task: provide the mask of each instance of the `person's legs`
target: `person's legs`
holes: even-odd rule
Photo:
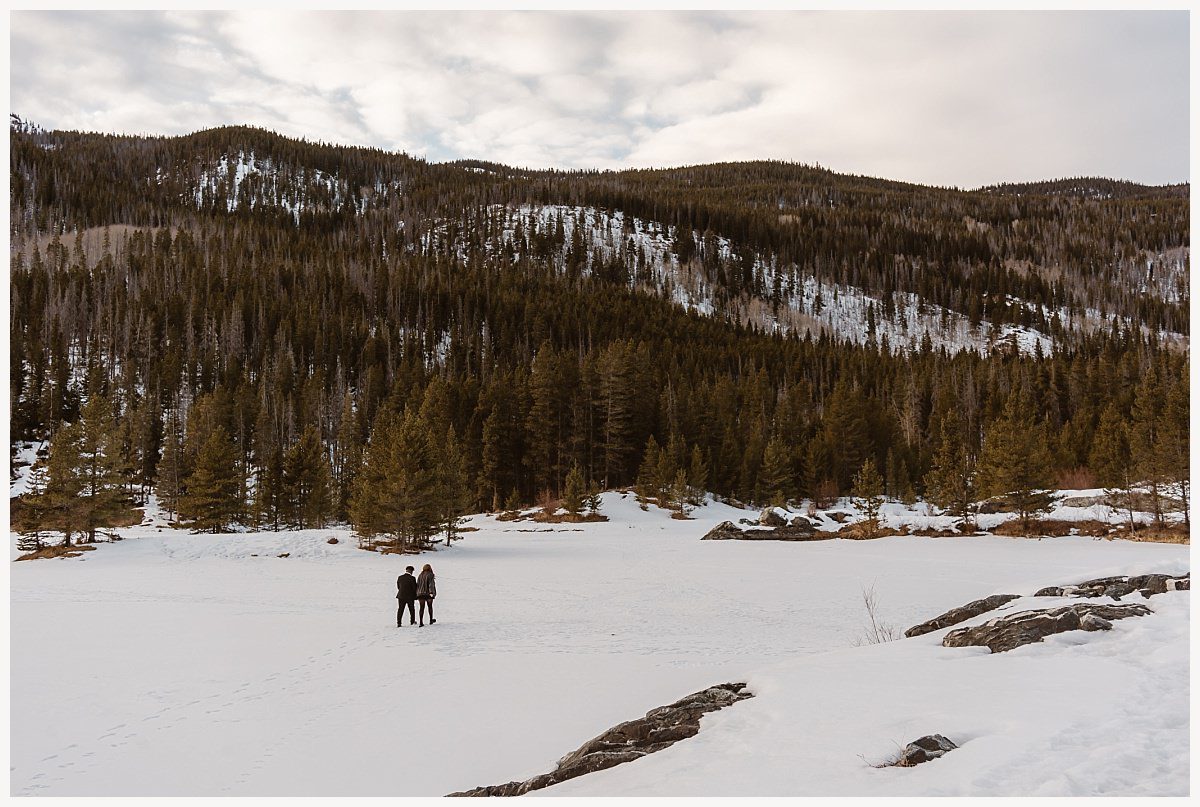
[[[430,625],[437,621],[434,618],[434,613],[433,609],[434,601],[432,598],[428,600],[429,615],[430,619]]]
[[[416,623],[415,602],[409,599],[406,603],[409,615],[410,622],[410,626]]]
[[[397,622],[397,627],[402,626],[402,617],[404,606],[403,601],[398,601],[398,607],[396,620]]]
[[[419,620],[419,626],[424,626],[424,620],[426,608],[427,599],[423,598],[419,602]]]

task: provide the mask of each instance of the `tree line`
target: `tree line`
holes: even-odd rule
[[[989,470],[1014,445],[1029,446],[1029,490],[1068,482],[1132,488],[1144,481],[1166,507],[1186,470],[1187,355],[1138,320],[1064,338],[1052,354],[950,352],[927,341],[910,353],[834,335],[789,335],[683,310],[668,297],[629,288],[639,266],[630,252],[604,260],[624,264],[602,272],[588,245],[532,231],[517,251],[501,242],[487,210],[518,199],[616,204],[710,232],[728,220],[702,211],[732,203],[738,187],[752,206],[767,204],[766,188],[777,179],[789,205],[800,182],[825,183],[835,205],[860,211],[867,231],[888,217],[935,230],[975,198],[777,164],[705,167],[661,174],[564,172],[477,173],[366,150],[340,151],[253,131],[219,130],[195,138],[151,140],[14,131],[10,347],[11,439],[50,445],[40,468],[45,497],[25,497],[38,522],[92,537],[113,512],[151,495],[196,529],[310,527],[347,520],[361,531],[416,546],[455,528],[457,513],[528,505],[631,484],[678,511],[696,505],[699,489],[753,504],[846,495],[869,460],[888,496],[950,501],[1015,485]],[[196,163],[236,149],[305,163],[341,177],[348,192],[373,201],[305,212],[301,220],[260,209],[195,208],[185,171],[163,185],[132,182],[136,171]],[[981,198],[1026,217],[1010,239],[1036,245],[1038,257],[1066,255],[1057,230],[1033,222],[1115,223],[1133,252],[1187,244],[1176,196],[1125,194],[1103,202],[979,192]],[[1013,288],[976,269],[984,294],[1038,293],[1040,280],[1006,267]],[[875,260],[869,243],[824,241],[834,263]],[[663,208],[602,194],[621,188],[660,199]],[[821,215],[811,226],[824,239],[844,225]],[[564,273],[570,254],[593,271]],[[1067,289],[1046,285],[1048,302]],[[1079,253],[1099,261],[1101,246]]]

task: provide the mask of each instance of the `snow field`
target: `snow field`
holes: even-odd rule
[[[550,788],[545,794],[985,794],[1187,791],[1187,592],[1149,600],[1156,615],[1117,622],[1108,634],[1068,634],[1003,655],[940,648],[941,632],[885,645],[852,647],[867,625],[861,590],[874,585],[882,619],[902,629],[989,593],[1020,593],[1112,573],[1178,572],[1188,569],[1188,547],[1070,537],[1053,539],[892,537],[869,541],[775,542],[699,541],[715,523],[756,515],[713,502],[684,522],[609,492],[601,509],[612,521],[583,525],[500,522],[481,515],[454,548],[416,557],[363,553],[346,529],[202,536],[148,525],[120,531],[129,539],[74,558],[24,562],[11,566],[12,795],[436,795],[548,772],[558,758],[608,727],[714,683],[747,680],[759,697],[705,717],[701,734],[652,757]],[[437,625],[395,629],[395,575],[428,561],[438,573]],[[908,771],[868,767],[917,736],[940,731],[964,746],[941,760]]]

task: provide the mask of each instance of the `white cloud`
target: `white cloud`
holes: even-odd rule
[[[1188,176],[1188,43],[1186,13],[828,13],[306,12],[152,13],[16,12],[11,15],[11,93],[13,110],[47,127],[176,134],[225,123],[253,123],[295,136],[405,150],[435,159],[478,158],[533,166],[616,167],[774,158],[820,163],[836,170],[968,187],[996,181],[1097,174],[1154,182],[1181,181]]]

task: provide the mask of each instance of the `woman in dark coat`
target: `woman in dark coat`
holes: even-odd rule
[[[430,565],[426,563],[417,579],[417,599],[419,603],[419,626],[424,626],[424,619],[426,608],[428,607],[430,624],[435,623],[433,608],[433,601],[436,596],[435,575]]]

